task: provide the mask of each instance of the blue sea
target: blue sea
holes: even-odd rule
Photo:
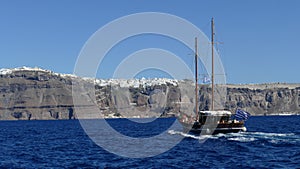
[[[173,130],[168,131],[168,137],[183,137],[182,141],[168,151],[153,157],[141,158],[133,158],[123,157],[109,152],[92,141],[82,128],[79,121],[75,120],[47,121],[0,121],[0,168],[300,168],[300,116],[265,116],[263,117],[252,117],[246,122],[247,132],[231,134],[221,134],[214,136],[196,136],[183,133],[179,131]],[[175,119],[169,118],[161,118],[149,123],[138,124],[125,119],[111,119],[107,121],[111,126],[122,134],[137,138],[142,137],[152,137],[167,129],[173,123]],[[121,142],[114,142],[114,140],[105,140],[117,144],[124,144]]]

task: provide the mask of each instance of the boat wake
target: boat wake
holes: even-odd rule
[[[167,132],[172,135],[180,135],[184,137],[189,138],[200,140],[208,139],[209,138],[213,138],[213,136],[211,135],[198,135],[200,136],[195,135],[182,132],[178,131],[170,130]]]
[[[299,136],[294,134],[295,133],[276,133],[258,132],[242,132],[240,133],[228,134],[225,136],[228,140],[242,142],[250,142],[258,140],[262,140],[267,141],[270,143],[276,143],[274,144],[286,142],[287,144],[288,142],[291,143],[300,142],[300,138]]]
[[[230,133],[226,134],[208,135],[194,135],[172,130],[169,130],[168,133],[172,135],[180,135],[184,137],[201,140],[208,139],[220,139],[224,138],[230,141],[245,142],[251,142],[261,140],[276,144],[283,143],[300,143],[300,136],[293,133],[277,133],[257,132],[248,132]]]

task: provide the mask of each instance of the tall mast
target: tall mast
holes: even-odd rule
[[[212,94],[211,107],[211,111],[215,110],[214,109],[214,20],[212,17],[211,24],[211,42],[212,58],[212,72],[211,76],[212,82]]]
[[[198,110],[199,106],[198,105],[198,52],[197,41],[197,37],[195,37],[195,105],[196,119],[197,123],[199,120],[199,116],[198,112],[199,114]]]

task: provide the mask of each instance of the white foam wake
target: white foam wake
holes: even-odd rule
[[[205,140],[203,139],[213,138],[213,136],[211,135],[200,135],[198,136],[182,132],[178,131],[170,130],[167,132],[172,135],[180,135],[187,138],[191,138],[199,140]]]
[[[228,140],[236,141],[243,142],[251,142],[257,140],[256,138],[252,137],[236,137],[234,138],[228,138]]]
[[[226,138],[227,140],[241,142],[252,142],[258,140],[265,140],[271,143],[275,143],[276,144],[282,142],[300,142],[300,136],[296,135],[293,133],[276,133],[256,132],[242,132],[236,133],[220,134],[222,133],[215,135],[202,135],[198,136],[178,131],[170,130],[167,132],[172,135],[176,135],[174,134],[180,135],[184,137],[191,138],[199,140],[209,139],[213,139]]]
[[[258,136],[273,137],[282,137],[293,136],[296,134],[292,133],[272,133],[258,132],[247,132],[247,134],[257,135]]]

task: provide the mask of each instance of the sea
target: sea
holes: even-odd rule
[[[126,135],[131,138],[152,138],[167,129],[167,134],[166,138],[171,139],[174,137],[182,137],[182,140],[175,145],[164,152],[150,157],[130,157],[111,152],[97,143],[87,133],[78,120],[18,121],[0,121],[0,168],[269,168],[300,168],[300,116],[253,116],[246,122],[247,132],[228,134],[220,134],[213,136],[200,136],[184,133],[178,130],[169,130],[168,127],[173,124],[176,119],[172,118],[160,118],[147,123],[139,123],[126,119],[110,119],[105,121],[122,135]],[[108,137],[112,140],[105,140],[116,145],[116,146],[124,144],[124,142],[113,141],[114,137]],[[156,141],[147,145],[154,149],[157,145]],[[127,151],[127,145],[122,145],[125,147],[123,151]]]

